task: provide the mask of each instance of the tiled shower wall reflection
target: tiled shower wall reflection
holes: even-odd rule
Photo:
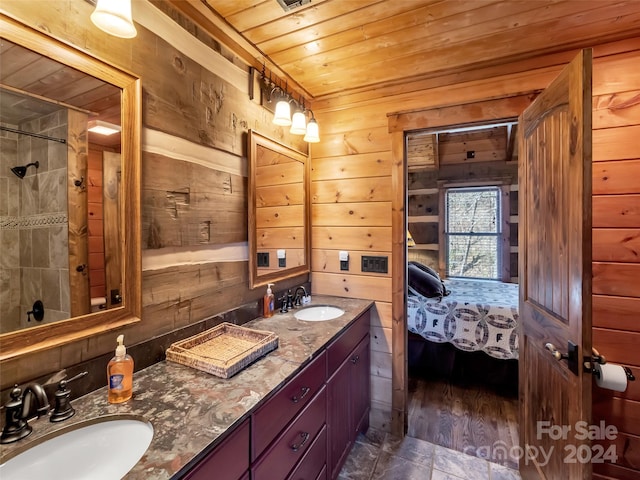
[[[27,324],[27,311],[32,310],[34,301],[42,300],[45,310],[44,323],[70,317],[68,267],[67,162],[67,144],[4,131],[0,131],[0,149],[2,153],[0,164],[0,297],[0,329],[2,333],[33,325],[34,320]],[[17,129],[63,139],[67,138],[67,110],[60,110],[20,125],[4,125]],[[39,168],[30,167],[22,180],[11,172],[11,167],[24,165],[39,161]]]

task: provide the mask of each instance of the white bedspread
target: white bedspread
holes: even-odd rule
[[[468,351],[483,351],[493,357],[500,359],[518,359],[518,285],[494,281],[450,279],[444,282],[451,294],[441,299],[423,297],[409,287],[407,324],[409,331],[420,335],[426,339],[438,343],[449,342],[461,350]]]

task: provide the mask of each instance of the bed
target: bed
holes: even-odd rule
[[[450,294],[441,298],[429,298],[422,295],[409,285],[407,324],[409,332],[409,368],[423,372],[427,370],[450,376],[467,378],[488,377],[497,384],[517,385],[518,333],[518,285],[494,281],[461,279],[448,279],[443,282]]]
[[[426,340],[438,343],[447,342],[464,351],[482,351],[496,359],[518,359],[518,285],[493,281],[450,279],[443,282],[451,294],[440,299],[424,297],[409,286],[407,323],[410,332],[423,336]]]

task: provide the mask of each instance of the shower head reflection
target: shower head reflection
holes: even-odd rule
[[[11,170],[17,177],[21,179],[25,177],[27,170],[28,167],[33,166],[37,169],[39,168],[39,163],[37,160],[36,162],[30,163],[25,166],[20,166],[12,167]]]

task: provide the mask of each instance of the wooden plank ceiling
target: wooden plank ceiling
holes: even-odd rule
[[[640,35],[640,6],[638,0],[617,1],[613,0],[313,0],[286,13],[277,0],[173,0],[174,5],[197,21],[217,39],[239,38],[247,44],[254,59],[278,69],[312,98],[337,95],[352,91],[362,91],[386,85],[500,64],[506,62]]]
[[[116,87],[7,40],[0,37],[0,121],[13,125],[19,125],[62,108],[57,102],[63,105],[76,107],[89,113],[89,119],[97,119],[118,125],[121,125],[120,110],[120,90]],[[90,142],[113,146],[120,144],[120,133],[106,137],[90,133]]]

